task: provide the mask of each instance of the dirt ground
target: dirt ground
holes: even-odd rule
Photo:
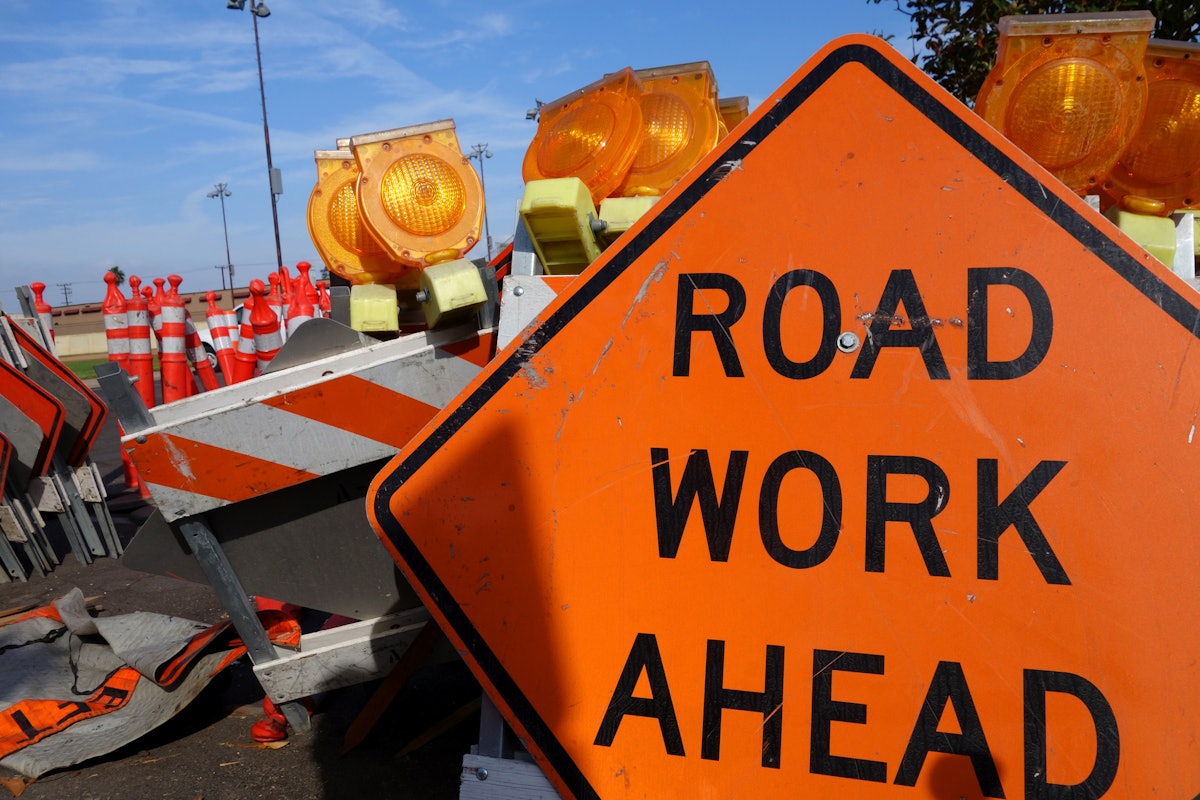
[[[376,686],[370,683],[331,692],[318,699],[311,734],[291,736],[285,746],[274,749],[254,744],[249,727],[262,716],[262,690],[255,679],[248,659],[243,659],[217,677],[187,708],[156,730],[113,754],[46,775],[23,788],[22,799],[71,798],[75,800],[215,800],[251,798],[333,799],[338,798],[457,798],[462,756],[477,739],[479,720],[477,711],[429,743],[402,757],[395,756],[403,747],[479,696],[478,686],[461,663],[426,668],[418,672],[359,747],[339,758],[344,734]],[[78,586],[86,597],[101,596],[102,614],[112,615],[144,610],[213,624],[226,618],[208,586],[129,570],[113,559],[103,558],[82,567],[60,537],[56,549],[62,562],[50,575],[0,585],[0,609],[32,603],[44,605]],[[107,481],[110,509],[123,542],[127,543],[152,509],[124,488],[118,456],[115,424],[111,419],[91,455]],[[0,768],[0,779],[14,775]],[[0,788],[0,800],[9,794]]]

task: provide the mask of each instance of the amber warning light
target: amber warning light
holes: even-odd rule
[[[1144,118],[1131,143],[1118,160],[1105,185],[1105,192],[1115,198],[1137,196],[1161,203],[1161,214],[1200,205],[1200,44],[1150,40],[1145,59],[1148,93],[1148,102]]]
[[[975,111],[1078,194],[1095,193],[1135,133],[1145,109],[1147,96],[1143,59],[1154,17],[1146,10],[1126,13],[1010,16],[1000,19],[997,61],[979,93]]]

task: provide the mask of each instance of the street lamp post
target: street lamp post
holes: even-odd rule
[[[257,20],[261,17],[265,18],[270,15],[270,11],[262,0],[250,0],[251,16],[253,25],[261,104],[262,108],[264,138],[271,202],[277,260],[277,269],[283,270],[283,264],[277,205],[277,197],[282,191],[281,175],[273,166],[269,136],[260,44]],[[246,6],[246,0],[227,0],[227,9],[241,11]]]
[[[218,198],[220,201],[224,234],[225,246],[227,258],[226,265],[218,268],[225,270],[222,274],[223,282],[223,289],[225,288],[224,281],[225,275],[227,272],[229,281],[229,288],[233,288],[233,280],[234,268],[231,262],[224,198],[232,195],[225,183],[219,183],[214,186],[214,191],[208,193],[206,197],[213,198]]]
[[[490,158],[494,155],[487,149],[488,145],[486,142],[481,144],[476,144],[472,147],[472,151],[468,156],[469,159],[474,159],[478,161],[481,186],[484,196],[484,219],[487,254],[487,258],[490,263],[492,257],[492,238],[490,235],[490,228],[488,224],[487,211],[487,199],[483,163],[483,158]]]

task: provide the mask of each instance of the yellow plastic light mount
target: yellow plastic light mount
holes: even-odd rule
[[[424,313],[427,326],[432,329],[448,323],[457,321],[473,313],[487,301],[487,295],[479,269],[468,259],[455,259],[430,266],[421,271],[420,288],[416,296]]]
[[[591,227],[596,214],[589,191],[581,179],[573,177],[530,181],[526,185],[519,213],[529,235],[544,272],[553,275],[578,274],[602,252]]]
[[[635,74],[641,80],[642,92],[639,102],[642,114],[641,142],[629,171],[616,193],[622,196],[644,196],[661,195],[669,189],[717,144],[722,135],[721,118],[718,110],[716,81],[708,61],[702,61],[665,67],[637,70]]]
[[[727,132],[732,130],[749,115],[749,98],[745,96],[735,96],[737,97],[719,98],[718,103],[718,110]]]
[[[353,284],[410,282],[416,284],[415,270],[393,259],[378,243],[364,225],[360,216],[356,192],[359,168],[349,149],[318,150],[313,153],[317,169],[317,181],[310,195],[307,210],[307,224],[313,243],[328,268]]]
[[[588,188],[593,204],[613,193],[622,182],[634,161],[642,136],[642,112],[638,101],[642,91],[640,81],[629,67],[541,107],[538,129],[524,157],[522,168],[523,179],[527,182],[546,179],[579,178]]]
[[[366,332],[384,332],[399,331],[397,290],[392,286],[384,284],[360,284],[351,286],[350,297],[350,327],[355,330]]]
[[[1147,93],[1143,60],[1154,17],[1147,11],[1011,16],[1000,19],[997,62],[981,88],[974,110],[1075,192],[1085,194],[1097,192],[1112,167],[1133,136],[1145,110]]]
[[[603,229],[596,237],[605,249],[609,246],[626,231],[659,200],[661,196],[608,197],[602,201],[599,208],[599,218],[605,224]]]
[[[1105,195],[1114,200],[1131,194],[1162,201],[1165,215],[1179,209],[1200,203],[1200,44],[1164,41],[1151,39],[1146,51],[1145,62],[1148,100],[1144,117],[1130,144],[1124,151],[1113,168],[1104,187]]]
[[[452,119],[351,137],[350,146],[361,173],[356,186],[357,196],[364,224],[379,243],[394,259],[411,266],[423,268],[439,261],[460,257],[478,242],[484,211],[483,191],[478,175],[461,152]]]
[[[1161,216],[1138,213],[1113,205],[1105,212],[1105,216],[1113,222],[1126,234],[1162,263],[1169,266],[1173,265],[1176,249],[1176,237],[1175,226],[1172,220]]]

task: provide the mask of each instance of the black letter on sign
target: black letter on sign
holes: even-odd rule
[[[1017,268],[968,268],[967,351],[968,380],[1003,380],[1016,378],[1026,375],[1039,365],[1048,352],[1053,330],[1053,313],[1046,290],[1029,274]],[[1032,316],[1032,333],[1030,342],[1022,355],[1010,361],[993,362],[988,359],[988,289],[989,285],[1010,285],[1021,291],[1029,303]]]
[[[763,717],[761,766],[780,769],[783,705],[784,647],[767,645],[764,692],[728,689],[723,686],[725,641],[709,640],[707,646],[701,757],[707,760],[719,760],[723,709],[760,712]]]
[[[623,669],[594,741],[597,746],[611,746],[621,722],[626,714],[657,719],[666,751],[670,755],[685,756],[679,727],[656,638],[653,634],[639,633]],[[647,676],[651,698],[634,697],[633,692],[643,670]]]
[[[1095,800],[1102,797],[1112,785],[1117,772],[1120,753],[1120,739],[1116,719],[1112,709],[1097,687],[1082,677],[1066,672],[1024,670],[1025,797],[1043,800]],[[1045,696],[1048,691],[1070,694],[1082,701],[1090,713],[1095,727],[1097,744],[1096,759],[1090,775],[1082,782],[1074,785],[1048,784],[1046,778],[1048,762],[1045,711]]]
[[[779,456],[769,467],[764,478],[759,503],[759,520],[760,534],[767,553],[781,565],[798,569],[819,565],[829,557],[837,541],[841,525],[842,507],[842,495],[838,477],[832,465],[823,457],[810,451],[790,451]],[[819,479],[822,496],[822,525],[816,541],[807,550],[792,550],[782,540],[779,529],[778,510],[779,493],[783,478],[791,471],[799,468],[808,469]]]
[[[935,576],[950,577],[950,572],[932,524],[932,518],[944,509],[949,500],[950,489],[948,479],[943,470],[930,460],[912,456],[868,456],[866,516],[866,572],[885,572],[885,542],[886,522],[907,522],[913,531],[929,574]],[[887,479],[889,474],[906,474],[923,478],[929,489],[924,500],[917,503],[887,502]]]
[[[776,281],[767,297],[763,320],[763,338],[765,353],[773,369],[781,376],[796,379],[805,379],[819,375],[830,365],[837,352],[837,340],[841,323],[839,298],[833,283],[821,273],[806,269],[789,271]],[[807,362],[795,362],[784,353],[781,337],[781,321],[783,305],[789,292],[799,286],[811,286],[815,291],[822,307],[823,325],[819,348],[814,356]]]
[[[978,578],[983,579],[998,580],[998,539],[1010,526],[1016,529],[1047,583],[1051,584],[1070,585],[1070,581],[1062,565],[1052,550],[1029,507],[1036,497],[1068,462],[1062,461],[1041,461],[1003,502],[998,502],[998,467],[995,459],[979,459],[977,466],[978,498],[977,518],[978,522],[978,547],[977,556]]]
[[[39,735],[51,730],[52,726],[44,728],[37,728],[27,717],[22,711],[16,710],[11,713],[11,719],[20,729],[26,740],[26,744],[31,743],[37,739]]]
[[[740,319],[746,308],[745,290],[734,277],[722,273],[684,273],[679,275],[677,287],[677,308],[675,334],[673,376],[687,377],[690,373],[692,334],[697,331],[707,331],[712,334],[726,377],[743,377],[743,372],[729,329]],[[719,314],[693,314],[693,297],[697,290],[718,289],[725,292],[729,299],[727,308]]]
[[[811,729],[810,734],[810,773],[886,783],[887,764],[883,762],[832,755],[830,751],[831,743],[831,723],[835,721],[866,724],[868,707],[864,704],[832,700],[833,671],[843,671],[880,675],[884,673],[884,657],[879,655],[819,650],[814,650]]]
[[[66,701],[58,705],[59,710],[67,712],[57,720],[56,725],[61,725],[71,719],[82,714],[87,714],[92,708],[86,703],[75,701]]]
[[[938,665],[894,781],[896,785],[915,786],[928,753],[935,752],[968,756],[971,760],[983,797],[1005,798],[999,775],[960,664],[942,661]],[[948,702],[952,704],[962,733],[947,733],[937,730]]]
[[[652,472],[660,558],[675,558],[694,501],[698,499],[711,561],[727,562],[748,456],[748,451],[732,451],[726,472],[722,496],[718,499],[707,450],[695,450],[691,452],[677,493],[673,498],[668,449],[664,448],[651,448]]]
[[[868,334],[851,373],[851,378],[869,378],[881,349],[887,347],[915,347],[923,359],[930,378],[936,380],[947,380],[950,376],[911,270],[892,270],[876,311],[872,316]],[[909,329],[893,329],[892,324],[901,300],[908,315],[910,325]]]

